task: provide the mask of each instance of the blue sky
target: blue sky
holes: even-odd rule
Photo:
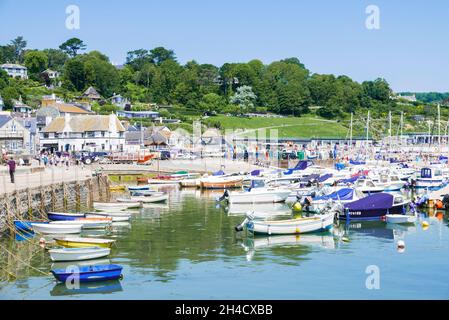
[[[124,63],[126,52],[135,49],[162,46],[173,49],[181,63],[194,59],[201,63],[211,63],[219,66],[226,62],[245,62],[255,58],[267,63],[287,57],[298,57],[310,71],[320,73],[345,74],[358,81],[369,80],[384,76],[395,91],[449,91],[449,1],[445,0],[369,0],[302,0],[229,0],[225,1],[203,0],[167,0],[163,1],[145,0],[89,0],[0,0],[0,44],[4,44],[19,35],[23,35],[28,42],[28,47],[41,49],[58,46],[70,37],[79,37],[87,44],[89,50],[98,50],[106,53],[115,64]],[[80,30],[65,29],[66,7],[71,4],[79,5],[80,11]],[[368,30],[365,26],[366,15],[365,8],[372,3],[380,8],[380,30]]]

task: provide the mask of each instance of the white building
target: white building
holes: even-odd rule
[[[0,115],[0,145],[3,151],[9,153],[30,153],[32,147],[30,139],[30,133],[28,129],[24,127],[22,123],[16,119],[12,117],[9,113],[5,113]]]
[[[67,112],[64,117],[56,117],[49,125],[44,128],[40,134],[40,145],[41,149],[48,149],[62,151],[79,151],[83,150],[90,151],[123,151],[125,143],[125,129],[115,114],[107,115],[80,115],[72,116]]]
[[[22,78],[23,79],[28,79],[27,70],[28,69],[24,66],[16,64],[2,64],[0,67],[2,69],[7,72],[8,75],[15,78],[18,77]]]

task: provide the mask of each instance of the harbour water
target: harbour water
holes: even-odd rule
[[[447,218],[443,212],[431,212],[420,216],[431,224],[426,229],[419,224],[410,226],[388,225],[384,222],[358,222],[336,225],[332,232],[297,236],[252,237],[244,232],[237,234],[233,227],[244,219],[239,209],[233,208],[231,213],[215,200],[219,193],[203,193],[199,190],[187,190],[169,189],[170,201],[165,205],[155,204],[134,213],[130,222],[114,226],[113,231],[88,231],[82,235],[112,238],[118,240],[109,258],[84,263],[115,263],[124,266],[122,280],[84,285],[76,290],[69,289],[63,284],[57,284],[51,275],[44,275],[35,269],[48,273],[51,268],[64,268],[75,263],[52,263],[47,252],[36,245],[37,239],[20,241],[4,236],[0,242],[2,249],[0,260],[0,299],[445,299],[449,298],[449,274],[446,270],[449,263],[449,231]],[[288,208],[281,205],[272,208],[275,212],[288,213]],[[397,240],[405,241],[405,249],[402,253],[397,247]],[[373,272],[379,277],[372,283]]]

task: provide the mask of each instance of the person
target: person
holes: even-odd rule
[[[14,183],[14,176],[16,167],[16,163],[12,157],[11,157],[7,164],[8,164],[9,170],[11,181],[11,183]]]

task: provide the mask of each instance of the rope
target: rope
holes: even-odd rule
[[[17,255],[15,255],[4,247],[5,246],[1,245],[0,246],[4,251],[8,253],[14,257],[19,261],[23,263],[30,268],[46,276],[50,275],[50,273],[46,273],[32,266],[26,262],[17,257]]]

